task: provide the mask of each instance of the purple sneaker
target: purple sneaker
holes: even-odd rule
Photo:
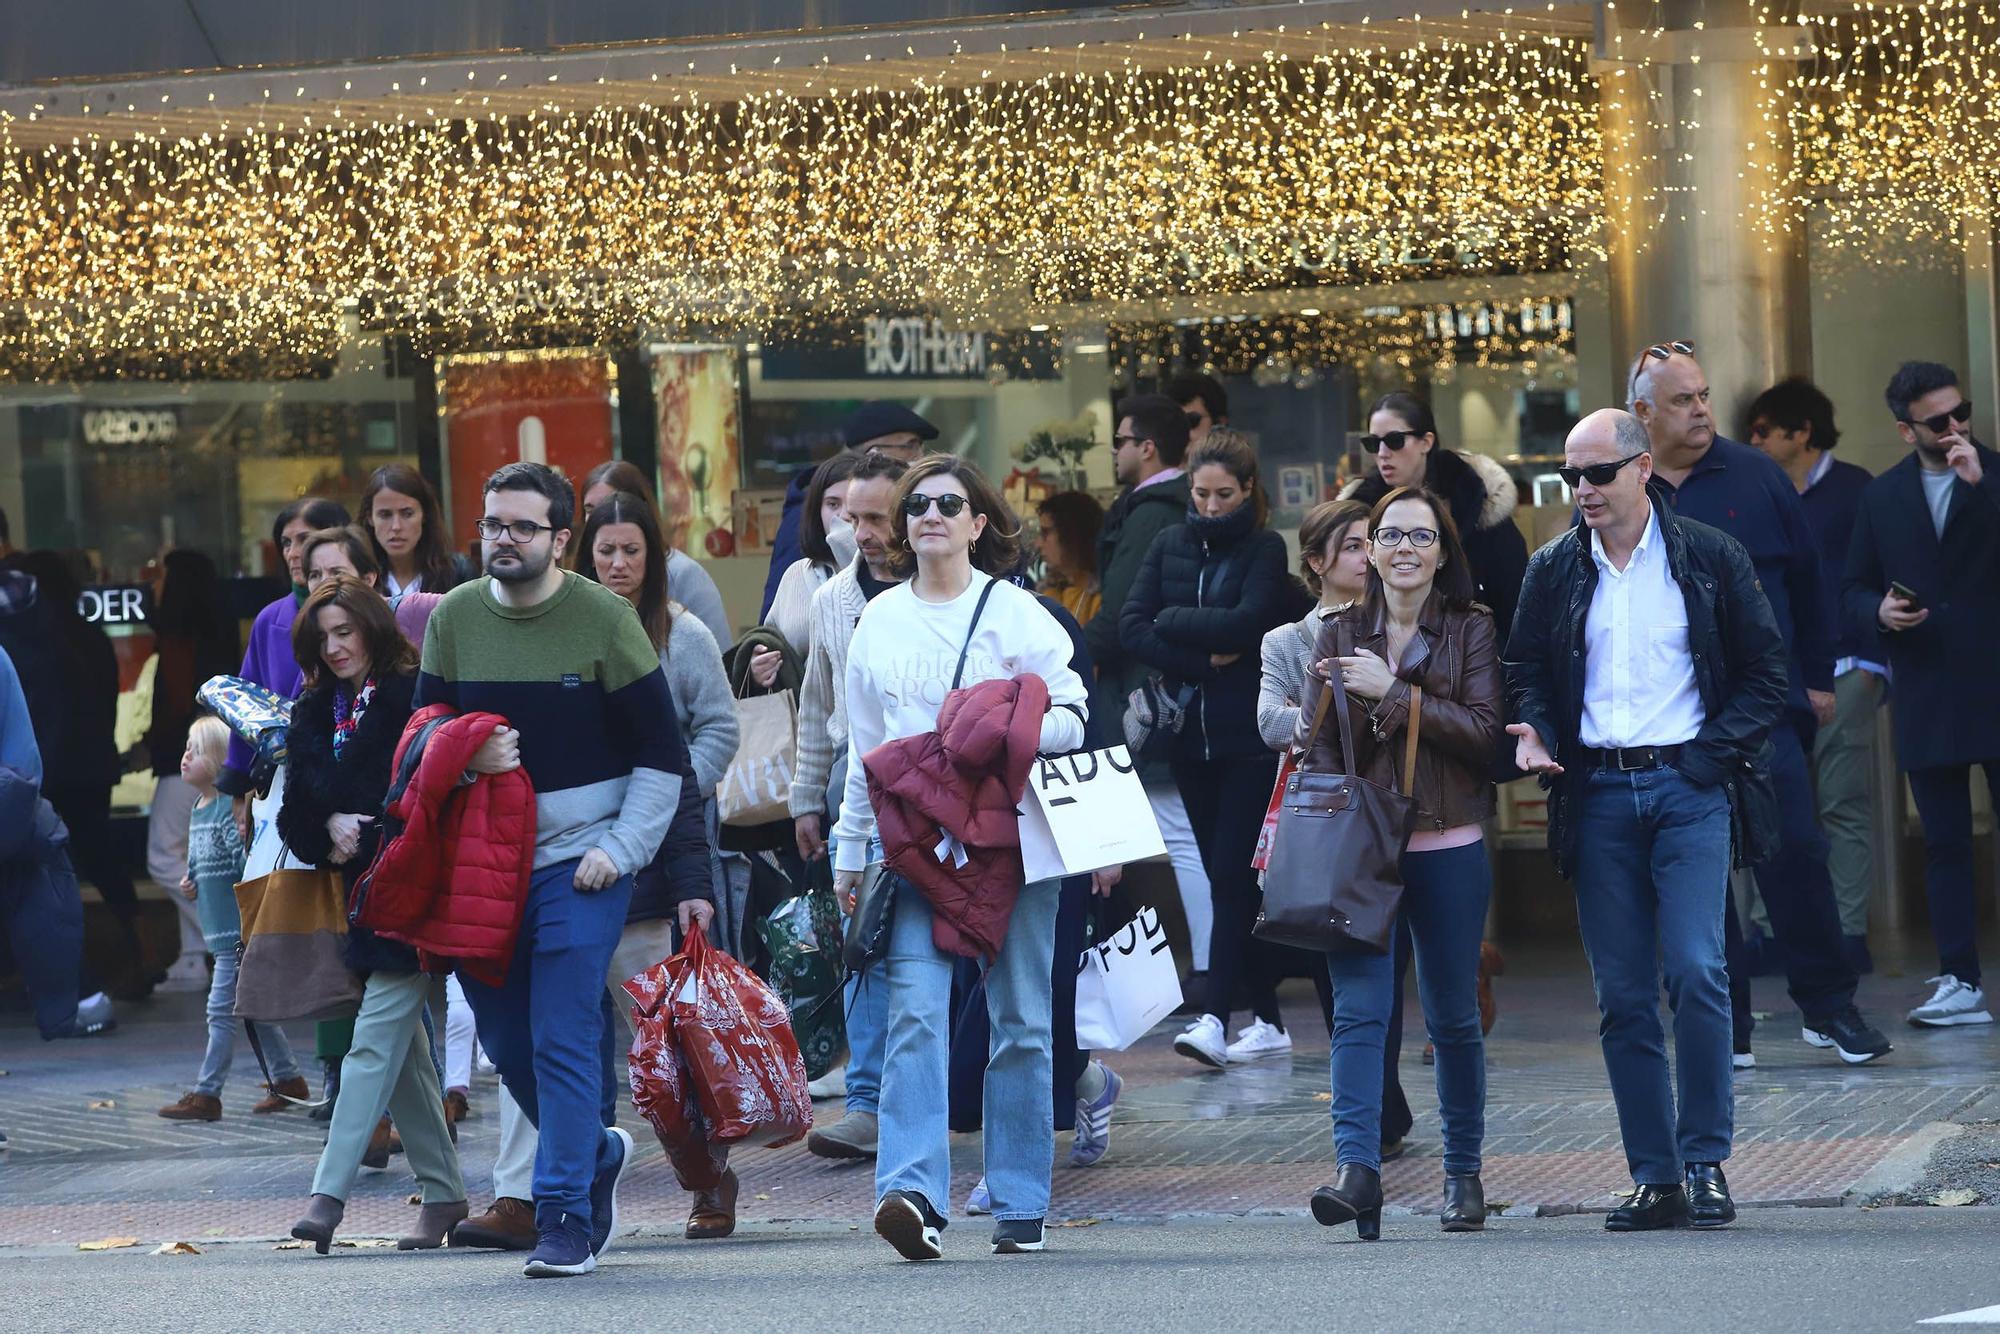
[[[1112,1110],[1122,1091],[1122,1079],[1106,1065],[1106,1085],[1098,1098],[1092,1102],[1077,1101],[1074,1135],[1070,1155],[1070,1162],[1073,1167],[1088,1167],[1100,1161],[1108,1151]]]

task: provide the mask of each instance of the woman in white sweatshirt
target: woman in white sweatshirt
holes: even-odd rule
[[[979,469],[955,456],[936,455],[916,463],[899,483],[893,521],[896,557],[915,577],[870,601],[849,648],[846,673],[850,757],[842,809],[834,834],[837,893],[848,908],[868,863],[881,857],[863,757],[881,743],[932,732],[956,673],[959,688],[1033,673],[1047,683],[1050,699],[1038,742],[1042,753],[1072,752],[1085,742],[1086,686],[1068,665],[1073,649],[1067,634],[1028,592],[1005,580],[1018,563],[1018,524]],[[946,1110],[951,958],[934,945],[929,901],[899,882],[883,976],[889,992],[888,1030],[881,1091],[875,1229],[907,1259],[938,1259],[950,1176]],[[1054,1149],[1050,993],[1059,880],[1024,885],[986,980],[992,1034],[984,1107],[985,1172],[995,1220],[993,1250],[1002,1253],[1042,1250]]]

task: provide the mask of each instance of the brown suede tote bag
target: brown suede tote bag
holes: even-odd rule
[[[1287,782],[1264,881],[1262,910],[1253,930],[1260,939],[1319,952],[1389,954],[1403,890],[1400,860],[1415,821],[1416,802],[1407,792],[1386,788],[1358,776],[1346,693],[1337,673],[1322,688],[1309,735],[1317,738],[1331,703],[1337,716],[1345,773],[1295,771]],[[1411,683],[1402,788],[1412,788],[1421,714],[1422,687]]]

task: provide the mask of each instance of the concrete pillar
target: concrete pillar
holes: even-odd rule
[[[1810,316],[1802,229],[1797,218],[1767,209],[1771,188],[1789,166],[1790,144],[1777,75],[1783,66],[1767,53],[1776,39],[1744,26],[1730,27],[1729,5],[1708,4],[1681,14],[1674,3],[1661,7],[1664,29],[1623,29],[1614,6],[1599,1],[1597,63],[1602,93],[1611,338],[1621,407],[1633,361],[1643,348],[1658,341],[1690,340],[1708,374],[1720,423],[1733,433],[1750,398],[1782,376],[1810,371]]]

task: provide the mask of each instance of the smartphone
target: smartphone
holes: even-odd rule
[[[1912,611],[1921,610],[1922,604],[1919,595],[1913,590],[1898,581],[1892,581],[1890,585],[1890,591],[1903,600]]]

